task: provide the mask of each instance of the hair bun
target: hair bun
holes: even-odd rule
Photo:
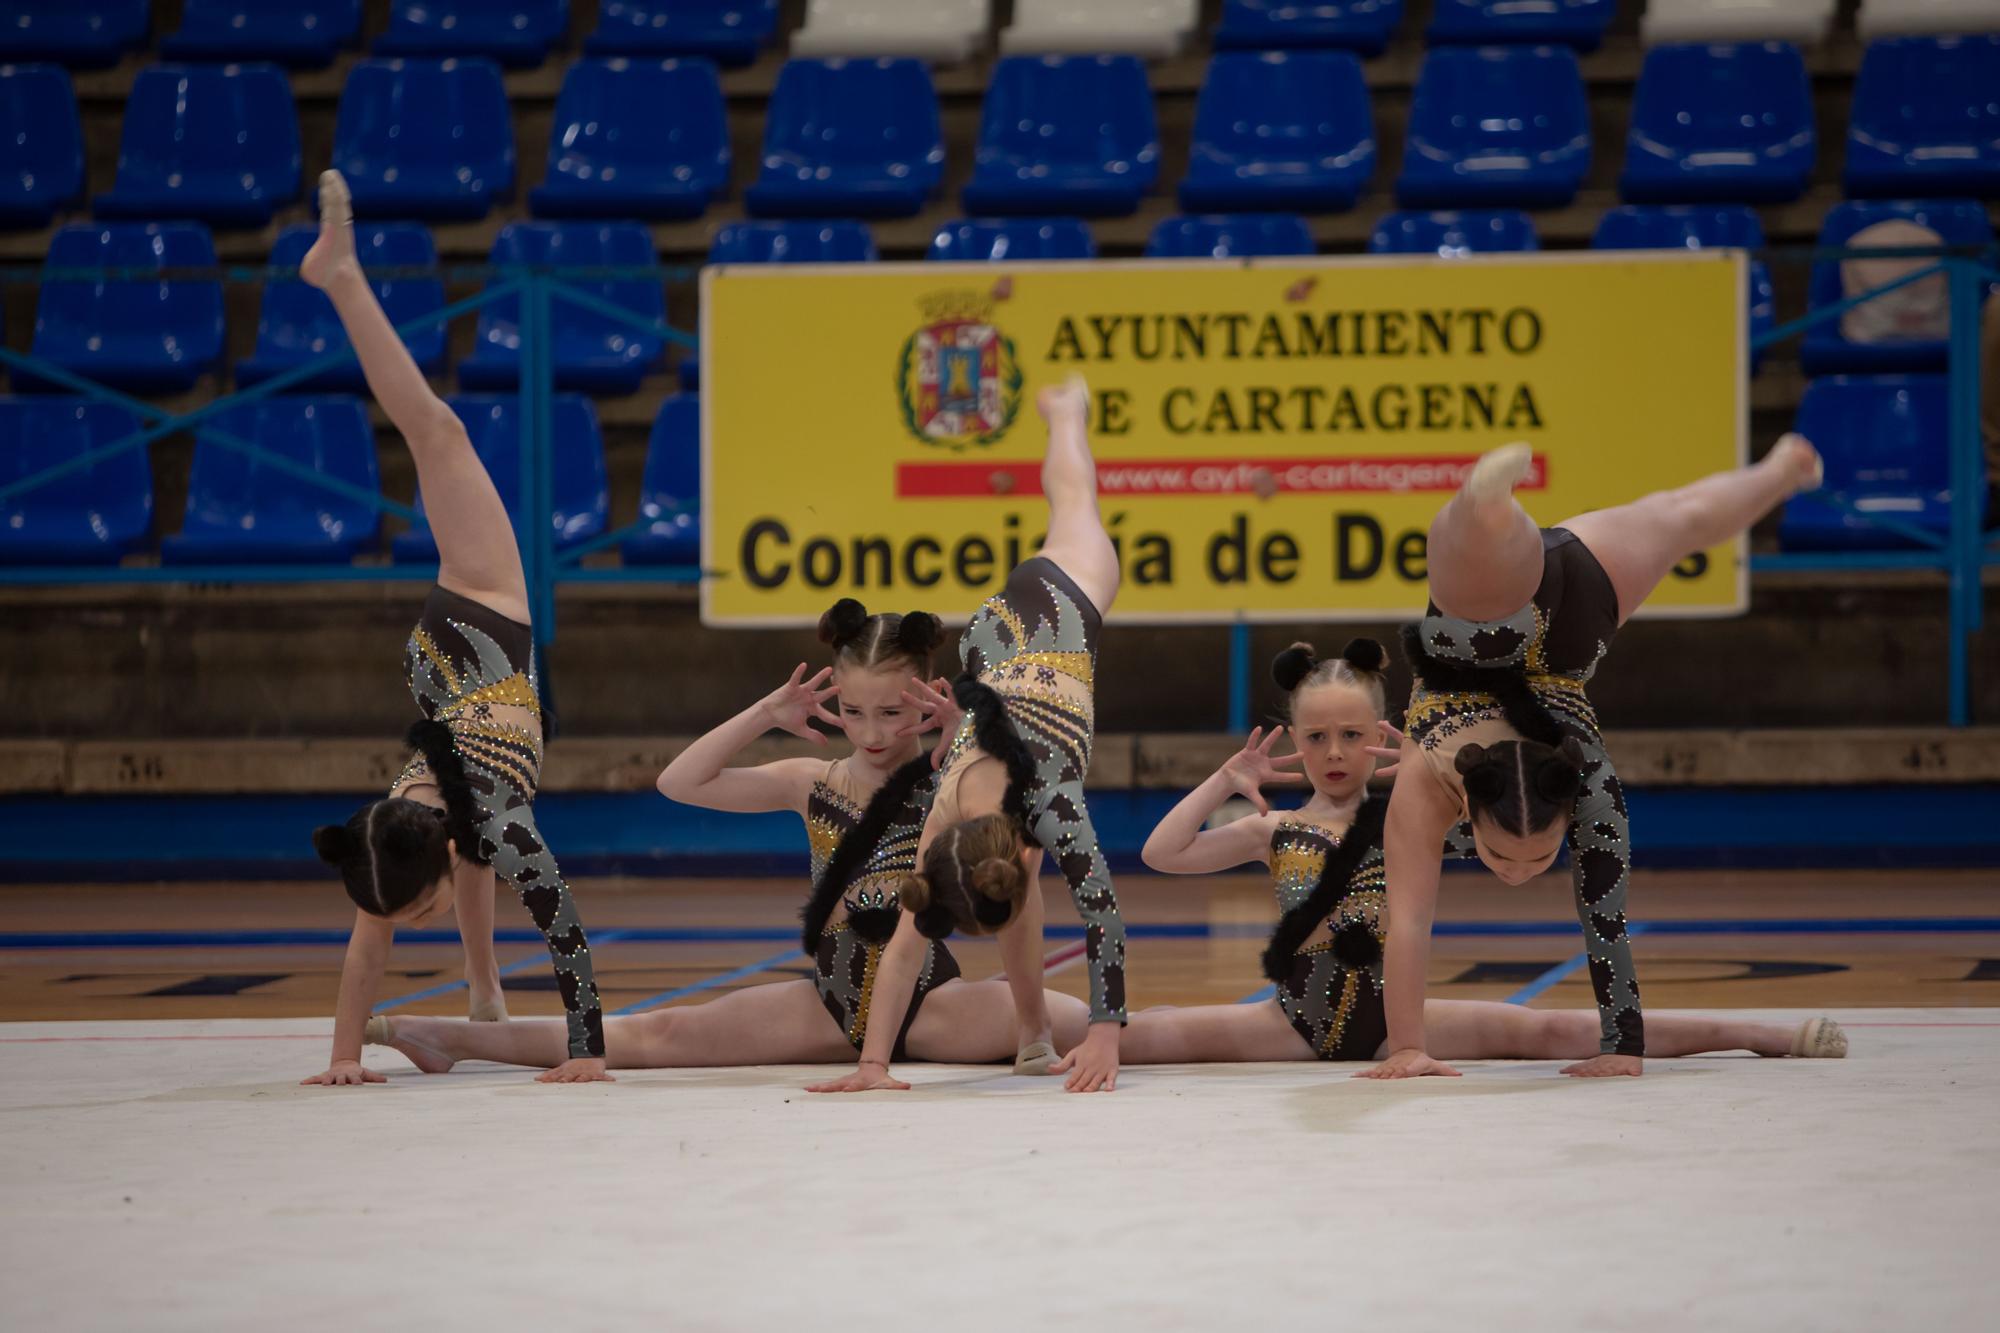
[[[920,913],[930,906],[932,899],[931,889],[927,879],[919,874],[909,873],[902,876],[896,887],[897,898],[904,908],[914,913]]]
[[[936,649],[943,637],[943,622],[937,615],[923,611],[913,611],[902,614],[895,639],[899,647],[913,656],[926,656]]]
[[[312,841],[316,854],[328,865],[339,867],[356,852],[356,841],[348,829],[339,825],[327,825],[316,828],[312,835]]]
[[[1297,689],[1300,683],[1318,666],[1319,661],[1310,643],[1298,642],[1279,653],[1273,660],[1271,668],[1272,677],[1281,689],[1289,693]]]
[[[1342,651],[1342,657],[1355,671],[1366,673],[1378,673],[1384,671],[1388,664],[1387,650],[1379,641],[1364,637],[1358,637],[1349,641]]]
[[[1543,762],[1536,771],[1534,780],[1537,793],[1550,802],[1560,804],[1574,800],[1581,786],[1582,775],[1570,760],[1560,754]]]
[[[863,604],[854,598],[841,598],[821,616],[818,627],[818,636],[821,642],[837,648],[859,636],[865,629],[870,616]]]
[[[956,928],[956,923],[949,909],[940,904],[934,903],[913,914],[913,920],[920,934],[930,940],[942,940],[950,936]]]

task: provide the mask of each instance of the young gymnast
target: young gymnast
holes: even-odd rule
[[[926,612],[869,615],[860,602],[843,598],[823,616],[818,630],[834,661],[809,677],[804,663],[778,689],[689,745],[658,777],[660,792],[683,803],[732,812],[795,811],[806,822],[814,886],[802,913],[804,951],[814,959],[815,978],[754,985],[708,1002],[608,1020],[607,1055],[614,1069],[840,1062],[852,1060],[884,1019],[874,1001],[883,951],[902,915],[894,888],[915,863],[918,839],[936,789],[934,762],[917,737],[932,724],[940,726],[939,759],[960,718],[941,681],[924,684],[943,631],[939,618]],[[967,981],[942,942],[927,942],[911,1001],[889,1030],[894,1058],[961,1063],[990,1063],[1015,1051],[1015,999],[1006,981]],[[468,1023],[449,1019],[398,1017],[371,1021],[369,1040],[396,1047],[426,1072],[442,1072],[463,1058],[546,1066],[562,1059],[562,1034],[551,1022]],[[728,767],[730,759],[773,727],[824,746],[829,737],[809,724],[815,718],[843,731],[853,749],[840,759],[786,758],[752,767]],[[1075,997],[1051,993],[1030,1003],[1053,1014],[1059,1041],[1067,1047],[1083,1039],[1088,1011]],[[1040,974],[1010,953],[1005,955],[1010,979]],[[837,695],[838,715],[826,706]]]
[[[1431,525],[1428,552],[1431,604],[1421,625],[1405,633],[1415,678],[1385,835],[1388,908],[1393,925],[1385,958],[1388,1058],[1363,1077],[1392,1078],[1454,1073],[1426,1045],[1424,989],[1442,843],[1452,827],[1468,820],[1479,858],[1504,882],[1518,885],[1548,869],[1567,838],[1575,902],[1600,1015],[1599,1054],[1562,1070],[1573,1076],[1639,1075],[1648,1044],[1624,914],[1630,856],[1625,799],[1584,689],[1617,632],[1679,560],[1742,532],[1786,498],[1820,484],[1821,461],[1809,442],[1793,434],[1755,466],[1712,475],[1683,487],[1540,529],[1513,496],[1533,467],[1528,445],[1508,445],[1485,456]]]
[[[955,929],[999,936],[1012,978],[1018,966],[1032,967],[1035,975],[1015,992],[1020,1040],[1015,1069],[1025,1073],[1067,1073],[1070,1091],[1110,1091],[1116,1086],[1119,1032],[1125,1018],[1125,933],[1082,791],[1093,731],[1096,641],[1120,583],[1117,555],[1098,514],[1095,465],[1087,441],[1087,394],[1080,378],[1041,392],[1036,402],[1050,432],[1040,480],[1051,514],[1041,553],[1021,563],[971,620],[959,645],[964,671],[953,691],[967,715],[952,744],[918,851],[919,870],[906,877],[900,896],[909,911],[883,954],[876,985],[877,1016],[898,1022],[919,980],[926,939],[943,939]],[[1045,851],[1056,858],[1084,922],[1091,1022],[1088,1037],[1058,1060],[1040,978],[1041,902],[1036,875]],[[888,1073],[893,1052],[884,1031],[873,1029],[854,1074],[809,1089],[834,1093],[907,1086]]]
[[[1282,917],[1262,958],[1276,996],[1258,1003],[1154,1008],[1133,1014],[1123,1037],[1121,1055],[1128,1064],[1216,1061],[1373,1060],[1386,1053],[1381,940],[1397,926],[1384,909],[1383,827],[1386,798],[1367,794],[1377,764],[1370,746],[1384,732],[1386,651],[1374,640],[1356,639],[1336,658],[1318,659],[1309,644],[1296,644],[1273,661],[1273,676],[1288,695],[1289,732],[1296,753],[1274,756],[1271,748],[1286,728],[1254,729],[1244,747],[1172,810],[1148,839],[1142,854],[1149,867],[1168,874],[1206,874],[1253,862],[1269,868]],[[1495,1002],[1427,1000],[1422,1013],[1427,1050],[1438,1059],[1583,1059],[1597,1048],[1597,1022],[1588,1011],[1553,1011]],[[1844,1055],[1845,1039],[1831,1019],[1812,1019],[1795,1031],[1767,1024],[1655,1015],[1647,1033],[1652,1054],[1663,1056],[1745,1048],[1763,1055]],[[1312,796],[1297,810],[1273,811],[1262,788],[1310,783]],[[1259,812],[1209,830],[1203,825],[1226,802],[1237,795],[1253,803]]]
[[[307,1084],[351,1085],[384,1080],[360,1065],[364,1031],[398,924],[420,926],[456,907],[466,949],[474,1015],[494,1020],[505,1016],[492,946],[495,876],[512,884],[546,940],[568,1015],[562,1053],[540,1082],[606,1080],[602,1015],[587,938],[560,870],[537,832],[533,811],[544,741],[525,582],[511,520],[456,414],[434,395],[382,311],[355,258],[349,190],[338,172],[320,178],[321,235],[301,263],[301,278],[328,294],[357,354],[369,388],[409,447],[440,554],[440,570],[405,649],[408,683],[425,718],[408,735],[414,755],[384,799],[365,805],[346,823],[316,830],[314,848],[341,876],[358,910],[342,970],[330,1063]]]

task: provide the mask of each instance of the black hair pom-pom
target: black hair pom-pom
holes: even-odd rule
[[[854,934],[864,943],[873,946],[885,946],[893,935],[900,919],[901,909],[891,894],[880,890],[863,890],[856,895],[843,899],[848,912],[847,921]]]
[[[1298,688],[1299,684],[1318,666],[1319,660],[1309,644],[1297,643],[1279,653],[1272,662],[1271,671],[1274,682],[1288,694]]]
[[[818,628],[818,636],[822,642],[836,649],[842,648],[863,633],[870,616],[862,602],[852,598],[840,598],[821,618]]]
[[[1491,804],[1499,801],[1505,796],[1506,778],[1500,764],[1482,763],[1460,770],[1464,789],[1469,800],[1486,804]]]
[[[930,654],[943,639],[943,625],[941,619],[932,613],[912,610],[901,617],[896,637],[897,645],[911,655],[921,657]]]
[[[940,904],[933,903],[914,914],[914,923],[920,934],[929,939],[940,940],[947,938],[953,933],[956,924],[949,909]]]
[[[1544,762],[1537,770],[1534,779],[1537,793],[1550,802],[1559,805],[1573,800],[1581,785],[1581,773],[1565,758],[1559,755]]]
[[[1342,651],[1342,657],[1355,671],[1366,673],[1379,673],[1386,669],[1388,662],[1387,650],[1379,641],[1364,637],[1357,637],[1349,642]]]
[[[1005,901],[975,895],[973,903],[973,915],[980,924],[989,928],[998,928],[1006,925],[1013,917],[1013,905]]]
[[[1351,919],[1341,924],[1334,932],[1331,950],[1337,961],[1350,970],[1366,970],[1378,964],[1382,957],[1381,943],[1373,928],[1365,920]]]
[[[316,853],[326,864],[336,867],[343,865],[357,850],[356,840],[345,826],[327,825],[315,829],[311,838]]]

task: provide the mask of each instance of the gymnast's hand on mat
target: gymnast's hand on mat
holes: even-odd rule
[[[1119,1041],[1120,1025],[1114,1022],[1092,1023],[1084,1041],[1048,1068],[1051,1074],[1068,1074],[1064,1089],[1071,1092],[1115,1091],[1120,1055]]]
[[[1639,1057],[1623,1054],[1607,1053],[1564,1067],[1560,1072],[1564,1075],[1583,1078],[1629,1076],[1641,1076],[1643,1069],[1643,1060]]]
[[[1402,751],[1401,747],[1405,739],[1404,734],[1392,724],[1385,720],[1378,723],[1384,734],[1384,745],[1365,747],[1365,752],[1379,760],[1387,760],[1391,762],[1378,764],[1374,772],[1375,779],[1392,776],[1397,770]]]
[[[1394,1053],[1381,1063],[1356,1073],[1353,1077],[1384,1080],[1434,1076],[1461,1077],[1459,1071],[1430,1057],[1424,1052],[1412,1049],[1404,1049]]]
[[[821,746],[828,744],[828,735],[809,726],[810,720],[816,718],[838,729],[842,728],[842,719],[824,707],[824,701],[838,692],[828,684],[833,669],[827,666],[806,679],[807,664],[800,663],[787,682],[765,698],[760,704],[772,726]]]
[[[1300,764],[1303,756],[1297,753],[1273,757],[1270,749],[1284,733],[1284,728],[1274,726],[1266,736],[1261,727],[1253,729],[1241,750],[1226,760],[1220,771],[1233,789],[1252,803],[1262,815],[1270,813],[1270,806],[1260,790],[1265,785],[1302,785],[1310,781],[1302,772],[1284,772],[1285,766]]]
[[[839,1079],[806,1086],[806,1091],[813,1093],[831,1093],[862,1092],[872,1090],[909,1090],[911,1085],[892,1077],[885,1066],[871,1061],[862,1061],[854,1071]]]
[[[599,1058],[571,1058],[562,1064],[548,1070],[537,1076],[536,1081],[542,1083],[580,1083],[598,1081],[617,1081],[607,1072],[605,1059]]]
[[[326,1071],[302,1080],[300,1085],[345,1086],[357,1086],[368,1083],[387,1083],[386,1075],[364,1068],[358,1061],[334,1061]]]
[[[927,683],[913,676],[911,687],[902,692],[902,700],[918,712],[916,719],[897,731],[899,737],[919,734],[934,725],[939,728],[939,737],[932,751],[933,766],[941,769],[964,716],[951,692],[950,682],[942,677]]]

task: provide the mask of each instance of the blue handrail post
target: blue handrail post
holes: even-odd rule
[[[1984,490],[1980,430],[1980,306],[1981,264],[1970,258],[1948,259],[1949,307],[1949,453],[1951,487],[1951,534],[1949,680],[1950,723],[1958,728],[1971,722],[1969,664],[1971,635],[1979,628],[1982,618],[1984,560],[1979,512]]]
[[[1239,618],[1230,625],[1229,632],[1227,689],[1228,693],[1228,725],[1231,732],[1239,736],[1247,733],[1249,727],[1250,693],[1249,665],[1251,634],[1249,623]]]

